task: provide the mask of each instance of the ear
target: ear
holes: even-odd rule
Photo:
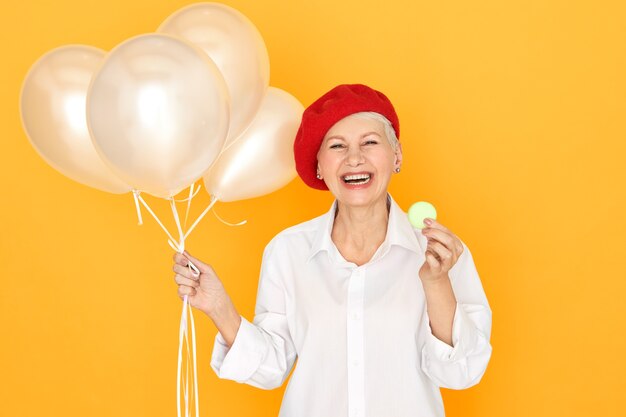
[[[403,156],[402,155],[402,147],[400,142],[399,141],[396,149],[395,152],[395,167],[398,168],[402,163]]]

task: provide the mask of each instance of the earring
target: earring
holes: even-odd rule
[[[400,171],[400,167],[397,167],[395,170],[396,173],[399,173]]]
[[[322,178],[320,173],[318,172],[316,175],[317,179],[320,180]]]

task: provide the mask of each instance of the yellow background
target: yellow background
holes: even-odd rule
[[[493,357],[482,383],[468,390],[443,392],[448,416],[623,416],[626,366],[625,284],[626,234],[626,123],[626,8],[622,1],[521,0],[381,1],[332,1],[235,0],[226,2],[252,19],[264,37],[271,59],[271,84],[292,93],[306,105],[337,83],[365,82],[389,95],[400,115],[405,160],[402,173],[394,178],[390,192],[405,210],[416,200],[429,200],[439,209],[440,221],[464,240],[471,249],[494,313]],[[23,0],[2,3],[0,87],[2,219],[0,233],[1,279],[0,298],[0,416],[174,416],[179,304],[171,270],[171,251],[161,230],[150,217],[138,228],[131,196],[109,195],[72,182],[49,167],[29,144],[19,122],[18,99],[21,82],[31,64],[48,50],[69,43],[89,44],[108,50],[133,35],[154,31],[167,16],[189,2],[173,0],[46,1]],[[309,190],[299,180],[264,198],[215,206],[221,216],[232,222],[248,219],[245,227],[231,228],[208,216],[187,242],[191,252],[215,266],[241,313],[251,320],[263,247],[279,230],[327,211],[331,201],[327,193]],[[265,391],[216,378],[208,364],[215,330],[206,317],[197,316],[202,416],[277,416],[283,390]],[[155,210],[169,220],[168,205],[151,198]],[[193,211],[196,215],[209,200],[203,194]]]

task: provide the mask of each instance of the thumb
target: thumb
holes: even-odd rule
[[[185,250],[182,254],[192,263],[196,266],[201,273],[206,273],[213,270],[212,269],[211,267],[200,260],[194,257]]]

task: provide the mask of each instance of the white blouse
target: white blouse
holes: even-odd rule
[[[449,273],[457,304],[453,325],[453,348],[431,334],[425,298],[418,272],[425,259],[426,239],[419,229],[414,229],[399,206],[392,199],[386,238],[369,262],[361,266],[344,260],[331,239],[336,201],[328,213],[280,232],[266,247],[263,258],[254,320],[251,324],[244,317],[230,350],[220,334],[216,336],[211,365],[219,377],[266,389],[280,387],[298,360],[285,393],[279,417],[433,417],[445,416],[439,387],[462,389],[478,383],[484,373],[491,355],[491,312],[470,252],[464,243],[464,251]]]

